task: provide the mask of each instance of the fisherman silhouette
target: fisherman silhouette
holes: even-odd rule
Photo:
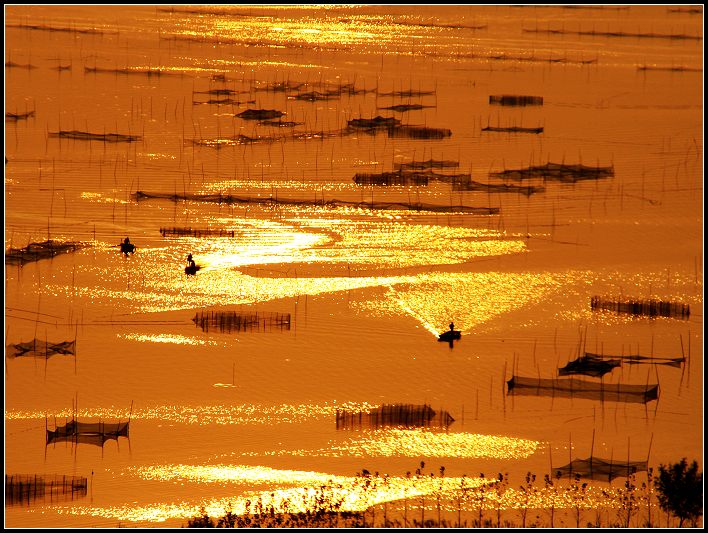
[[[126,237],[122,243],[120,244],[121,252],[127,256],[128,254],[136,252],[135,251],[135,245],[131,243],[129,237]]]
[[[195,263],[193,259],[191,252],[187,257],[187,265],[185,268],[185,273],[189,275],[194,275],[199,268]]]
[[[449,330],[442,333],[438,336],[438,341],[444,341],[449,343],[450,348],[453,348],[453,344],[455,340],[459,340],[461,335],[460,331],[455,330],[454,322],[450,322],[449,326]]]

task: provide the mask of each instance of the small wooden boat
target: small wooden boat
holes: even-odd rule
[[[454,340],[459,340],[461,337],[461,330],[449,330],[439,335],[439,341],[450,342]]]
[[[126,255],[134,253],[136,248],[134,244],[130,243],[125,243],[125,242],[120,244],[121,252]]]
[[[185,274],[190,275],[195,275],[197,271],[201,268],[199,265],[190,265],[186,267],[185,268]]]

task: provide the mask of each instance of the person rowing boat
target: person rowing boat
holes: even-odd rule
[[[134,253],[136,248],[134,244],[130,243],[130,241],[129,237],[126,237],[123,242],[119,245],[121,249],[121,252],[127,256],[130,254]]]

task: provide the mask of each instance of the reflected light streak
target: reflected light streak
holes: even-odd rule
[[[296,485],[305,486],[323,484],[336,479],[332,476],[327,474],[307,471],[279,470],[271,468],[258,466],[230,465],[196,465],[174,464],[131,468],[130,470],[143,479],[162,481],[186,481],[202,483],[218,483],[222,482],[261,485],[259,484]]]
[[[87,192],[83,192],[80,194],[80,198],[97,203],[122,204],[127,204],[131,203],[131,202],[117,198],[113,198],[105,196],[101,193]]]
[[[353,264],[374,265],[398,268],[415,266],[445,264],[459,264],[476,258],[519,253],[527,250],[525,243],[520,240],[505,240],[502,234],[493,232],[494,239],[483,238],[491,234],[487,231],[431,225],[412,225],[395,222],[352,222],[338,225],[336,229],[341,235],[341,239],[333,244],[331,248],[320,252],[323,258],[341,261],[345,258]]]
[[[179,335],[157,334],[148,335],[142,334],[118,334],[116,337],[139,342],[165,343],[183,345],[217,345],[215,341],[200,339]]]
[[[479,273],[451,273],[423,275],[419,276],[416,283],[389,285],[387,295],[392,305],[410,315],[423,325],[425,329],[436,335],[445,330],[451,319],[455,321],[456,329],[469,332],[501,315],[541,301],[552,292],[558,290],[566,284],[574,282],[578,274],[477,272]]]
[[[523,459],[532,455],[542,443],[537,441],[501,436],[482,435],[469,433],[443,433],[422,429],[417,430],[397,429],[386,429],[364,432],[362,436],[354,437],[340,444],[334,444],[318,450],[276,451],[253,455],[341,457],[431,457]]]
[[[466,331],[499,315],[538,301],[551,291],[558,288],[563,278],[549,274],[515,274],[493,273],[455,274],[450,273],[413,276],[323,277],[297,277],[297,264],[329,264],[358,268],[398,268],[462,263],[478,257],[516,253],[526,249],[520,241],[489,240],[483,237],[484,231],[419,226],[398,236],[399,222],[362,225],[339,225],[335,231],[319,221],[313,232],[304,233],[283,224],[262,224],[244,232],[238,239],[182,239],[196,246],[190,248],[202,268],[196,277],[185,276],[181,265],[184,259],[180,248],[140,250],[141,276],[133,281],[130,289],[120,290],[98,285],[52,287],[56,294],[77,295],[97,302],[120,301],[143,312],[155,312],[218,305],[236,305],[304,295],[313,295],[373,287],[397,285],[388,297],[432,332],[446,327],[451,316]],[[236,266],[283,264],[287,270],[284,277],[253,277],[237,271]],[[86,265],[82,273],[105,279],[105,271],[94,265]],[[457,237],[455,250],[445,243]],[[296,277],[287,277],[292,269]]]
[[[324,69],[331,68],[325,65],[310,63],[304,63],[300,62],[296,63],[284,61],[268,60],[261,60],[253,61],[241,60],[237,61],[231,60],[211,60],[214,64],[220,67],[229,66],[237,66],[241,68],[248,66],[261,68],[262,67],[267,66],[283,68],[301,68]]]
[[[323,6],[317,6],[317,12],[304,17],[277,18],[270,16],[240,16],[236,17],[210,16],[206,13],[195,14],[182,13],[181,27],[172,31],[175,35],[191,36],[197,41],[208,43],[213,41],[280,48],[287,47],[317,49],[343,50],[355,48],[366,53],[390,53],[391,48],[415,40],[419,47],[437,46],[443,36],[439,28],[429,28],[397,23],[393,16],[378,15],[374,17],[357,15],[343,18],[336,14],[330,16],[323,10]],[[407,54],[404,50],[397,54]]]
[[[409,282],[415,279],[409,276],[344,278],[260,278],[244,275],[233,270],[219,271],[212,271],[213,277],[205,270],[197,274],[198,280],[186,279],[183,272],[175,273],[171,267],[162,269],[145,281],[148,290],[122,291],[95,287],[75,288],[75,294],[98,302],[107,301],[116,301],[134,306],[138,312],[157,312],[196,308],[219,305],[224,306],[264,302],[271,300],[306,295],[314,295],[386,285],[393,283]],[[61,288],[67,295],[72,295],[72,287]]]
[[[574,490],[571,485],[554,481],[555,487],[535,487],[530,491],[508,488],[500,494],[493,490],[486,492],[483,508],[491,510],[498,507],[504,510],[533,509],[565,509],[569,510],[578,508],[582,510],[605,509],[621,509],[623,505],[622,500],[626,495],[624,489],[604,488],[597,486],[588,485],[585,490]],[[640,506],[641,495],[637,494],[636,505]],[[473,510],[476,508],[468,505],[467,510]]]
[[[236,179],[232,180],[221,180],[217,182],[207,183],[203,184],[196,192],[199,194],[208,194],[217,193],[225,191],[244,191],[246,192],[259,190],[270,191],[273,197],[277,197],[281,191],[314,192],[349,192],[357,190],[355,184],[343,183],[319,183],[305,182],[301,180],[270,180],[266,181],[250,179]]]
[[[207,264],[241,266],[277,263],[334,263],[368,267],[395,268],[441,264],[459,264],[476,258],[519,253],[527,250],[524,241],[505,238],[504,234],[489,230],[444,227],[433,225],[413,225],[392,221],[362,222],[339,219],[325,221],[308,218],[298,217],[290,220],[289,224],[251,219],[239,225],[238,232],[244,234],[237,240],[224,240],[208,242],[208,249],[198,251],[200,255],[210,254],[205,259]],[[327,230],[327,236],[313,232]]]
[[[54,507],[56,513],[100,517],[110,520],[134,522],[163,522],[167,520],[185,520],[201,515],[202,507],[210,517],[221,517],[227,509],[238,516],[256,512],[255,503],[260,501],[266,514],[272,509],[274,513],[313,511],[322,507],[322,497],[328,504],[341,504],[342,511],[362,511],[387,502],[396,502],[388,510],[400,512],[406,499],[409,512],[421,508],[420,496],[432,496],[427,502],[426,508],[432,509],[438,504],[436,496],[440,496],[440,509],[447,512],[462,511],[477,511],[480,505],[484,510],[553,509],[622,509],[622,489],[606,489],[590,486],[581,494],[562,486],[537,488],[527,492],[504,488],[493,479],[469,477],[437,477],[425,475],[405,477],[387,476],[338,476],[315,472],[280,470],[257,466],[229,465],[200,466],[180,465],[167,465],[134,469],[135,474],[145,479],[167,482],[231,483],[236,484],[270,485],[268,490],[246,492],[237,496],[168,503],[106,507],[94,507],[78,504]],[[483,491],[483,498],[476,496]]]
[[[272,508],[275,513],[312,511],[323,504],[316,499],[323,494],[326,501],[341,503],[342,511],[363,511],[374,505],[397,500],[433,494],[437,492],[450,493],[463,484],[470,489],[494,482],[477,478],[433,478],[426,476],[398,477],[384,477],[338,476],[321,473],[278,470],[265,467],[233,466],[218,465],[211,467],[180,465],[169,465],[164,467],[151,467],[137,470],[137,474],[145,479],[163,481],[227,482],[263,485],[271,485],[272,489],[261,492],[256,491],[229,498],[214,498],[194,503],[137,505],[105,508],[76,505],[57,509],[59,513],[98,516],[108,519],[137,522],[147,521],[162,522],[169,519],[187,519],[199,515],[202,506],[210,516],[222,516],[228,507],[237,515],[244,515],[250,507],[253,512],[255,502],[260,499],[267,513]],[[296,486],[288,488],[276,488],[288,484]]]
[[[295,45],[322,46],[364,44],[371,44],[378,43],[379,39],[392,41],[401,36],[401,30],[393,25],[363,24],[356,22],[345,23],[335,19],[319,19],[311,18],[296,21],[280,20],[278,26],[274,26],[270,20],[261,20],[250,18],[234,22],[221,19],[220,24],[216,25],[210,33],[221,35],[230,38],[244,38],[253,39],[263,45]]]
[[[297,277],[297,266],[302,265],[306,269],[322,265],[348,269],[348,273],[364,270],[462,264],[480,258],[527,252],[525,241],[498,231],[385,221],[348,220],[344,210],[329,211],[328,220],[299,215],[285,222],[248,218],[225,225],[238,233],[238,238],[197,239],[178,238],[165,248],[140,248],[136,258],[140,260],[140,270],[131,278],[130,263],[125,264],[125,277],[115,281],[128,280],[128,287],[121,290],[116,285],[89,283],[85,286],[68,285],[51,287],[55,294],[82,297],[100,304],[107,301],[118,302],[142,312],[155,312],[218,305],[235,305],[260,302],[303,295],[313,295],[372,287],[409,284],[390,291],[390,298],[432,332],[446,328],[451,316],[466,331],[497,316],[536,301],[560,284],[551,274],[512,274],[492,273],[407,276],[328,277],[327,273],[317,272],[321,277]],[[260,265],[284,265],[284,277],[252,277],[239,272],[236,268]],[[193,254],[202,269],[196,276],[184,276],[183,266],[185,250]],[[108,278],[105,268],[93,262],[82,267],[82,277]]]
[[[287,404],[275,406],[268,406],[253,404],[194,406],[172,405],[161,405],[144,407],[136,406],[131,413],[129,409],[106,407],[79,408],[76,417],[80,418],[121,419],[126,420],[130,415],[132,420],[154,420],[168,422],[203,425],[217,424],[222,425],[261,425],[296,424],[313,419],[330,418],[334,420],[337,410],[368,411],[377,406],[369,403],[342,402],[328,404]],[[74,413],[70,408],[54,412],[13,410],[5,410],[5,420],[43,420],[47,414],[58,419],[71,418]]]

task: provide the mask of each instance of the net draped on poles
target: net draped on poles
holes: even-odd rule
[[[611,481],[618,477],[627,477],[640,471],[646,471],[648,467],[647,461],[629,461],[609,460],[596,457],[590,457],[586,459],[575,459],[568,464],[554,470],[558,477],[568,476],[572,477],[576,475],[582,478],[590,479],[598,481]]]
[[[33,339],[31,341],[8,345],[6,354],[10,357],[50,357],[54,355],[75,355],[76,341],[49,342],[45,340]]]

